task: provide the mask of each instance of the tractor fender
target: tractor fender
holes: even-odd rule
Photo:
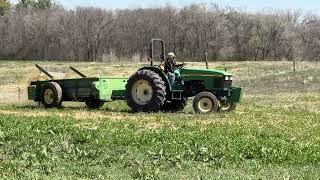
[[[163,80],[165,83],[165,84],[167,91],[170,91],[171,93],[172,90],[169,79],[168,78],[166,74],[158,67],[155,67],[152,66],[148,67],[144,67],[140,69],[139,68],[139,72],[141,70],[150,70],[158,74],[159,74],[159,75]]]

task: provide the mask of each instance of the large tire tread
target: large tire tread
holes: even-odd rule
[[[126,86],[126,94],[125,94],[127,101],[128,106],[131,107],[134,112],[156,112],[160,111],[165,101],[166,93],[166,87],[164,82],[160,76],[155,72],[150,70],[140,70],[130,77]],[[146,105],[141,106],[135,103],[132,97],[131,93],[131,89],[135,82],[142,79],[147,80],[151,85],[153,89],[155,92],[153,96],[151,101]]]

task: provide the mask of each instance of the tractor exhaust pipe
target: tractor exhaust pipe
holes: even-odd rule
[[[205,57],[206,69],[209,69],[208,60],[208,54],[209,53],[205,52]]]

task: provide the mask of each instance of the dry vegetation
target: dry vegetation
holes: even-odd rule
[[[235,84],[245,88],[246,95],[255,95],[281,93],[317,93],[320,89],[320,62],[297,62],[295,73],[293,70],[293,62],[286,61],[256,62],[244,61],[246,62],[211,62],[209,67],[222,70],[226,68],[235,75]],[[37,80],[46,79],[47,77],[35,68],[35,64],[40,62],[32,61],[21,62],[15,61],[0,61],[0,78],[2,79],[0,82],[1,102],[9,102],[7,101],[18,102],[19,87],[21,91],[21,102],[25,102],[26,94],[25,89],[32,80]],[[72,62],[68,63],[58,62],[46,62],[40,64],[57,77],[66,78],[78,78],[78,76],[70,70],[68,68],[70,65],[78,69],[85,74],[91,77],[128,77],[140,67],[144,66],[144,63],[101,63],[91,62],[93,63],[83,62],[78,63]],[[204,68],[206,64],[197,62],[197,63],[188,62],[186,66]]]

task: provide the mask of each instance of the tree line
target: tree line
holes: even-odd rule
[[[0,0],[0,59],[39,60],[103,61],[126,59],[136,59],[144,61],[148,53],[150,38],[161,38],[165,40],[167,51],[174,51],[181,60],[202,60],[206,51],[210,60],[320,60],[320,18],[314,14],[297,11],[285,11],[273,10],[253,13],[229,7],[225,7],[214,4],[208,5],[193,4],[182,8],[176,8],[168,4],[163,8],[131,9],[105,9],[89,7],[80,7],[70,10],[51,0],[20,0],[18,4],[14,6],[6,0]]]

